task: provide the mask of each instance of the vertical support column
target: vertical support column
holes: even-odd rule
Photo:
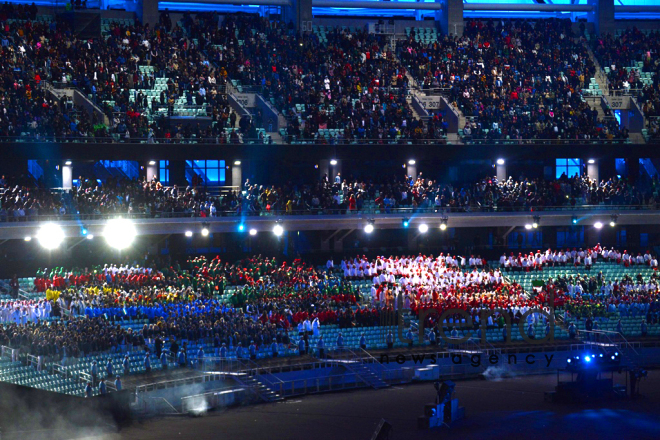
[[[66,190],[72,189],[72,162],[68,160],[64,162],[61,168],[62,172],[62,188]]]
[[[599,182],[599,167],[598,160],[592,159],[588,159],[587,162],[587,173],[588,177],[596,181],[597,182]]]
[[[505,181],[508,177],[507,175],[506,162],[504,159],[497,159],[496,164],[496,176],[498,181],[501,182]]]
[[[324,159],[319,161],[319,178],[321,181],[326,175],[328,180],[331,184],[333,182],[332,175],[331,177],[330,171],[329,160]]]
[[[243,180],[242,176],[242,172],[244,164],[241,160],[235,160],[231,168],[231,186],[237,187],[239,191],[242,189],[242,184]]]
[[[416,161],[412,159],[408,161],[406,170],[406,174],[414,179],[416,179],[416,178],[418,174]]]
[[[312,10],[312,0],[293,0],[293,5],[289,7],[283,7],[283,12],[285,23],[293,22],[295,28],[298,33],[311,32],[312,30],[312,21],[313,17]]]
[[[593,11],[587,14],[589,21],[594,23],[596,34],[600,36],[609,33],[614,33],[615,28],[614,13],[614,0],[589,0],[588,4],[594,7]]]
[[[335,182],[335,178],[339,175],[341,179],[342,161],[337,159],[325,159],[319,161],[319,178],[322,179],[326,175],[328,176],[328,180],[331,184]]]
[[[147,181],[151,181],[155,176],[157,180],[159,177],[158,161],[156,160],[150,160],[145,167],[146,171],[146,177]]]
[[[462,37],[464,28],[463,14],[464,10],[463,4],[463,0],[436,0],[436,2],[442,3],[442,9],[436,12],[436,21],[440,23],[440,28],[443,34],[447,35],[448,34]]]
[[[144,24],[149,24],[151,28],[158,23],[159,19],[158,5],[159,1],[157,0],[136,0],[136,8],[135,12],[137,16],[142,22]]]

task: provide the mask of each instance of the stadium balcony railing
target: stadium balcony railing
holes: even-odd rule
[[[119,212],[95,214],[65,214],[27,215],[23,217],[0,215],[0,222],[13,223],[40,221],[65,221],[113,219],[119,216],[130,219],[194,218],[209,219],[227,217],[275,217],[305,215],[334,216],[342,217],[346,216],[390,214],[396,215],[425,214],[435,214],[442,215],[452,213],[497,213],[526,212],[535,213],[541,211],[657,211],[660,206],[650,205],[577,205],[575,206],[509,206],[505,207],[487,206],[444,207],[416,208],[383,208],[373,207],[354,210],[335,208],[313,208],[288,212],[284,210],[242,211],[235,210],[217,212],[215,216],[202,216],[192,212],[169,212],[133,213]]]
[[[540,144],[549,145],[596,145],[605,144],[609,145],[614,144],[628,144],[631,142],[627,139],[614,139],[610,140],[606,139],[475,139],[470,136],[462,135],[461,140],[462,138],[463,143],[471,145],[488,145],[492,144],[503,145],[528,145],[532,144],[536,145]]]
[[[236,142],[229,142],[225,140],[228,132],[218,136],[206,137],[199,137],[195,136],[188,138],[153,138],[137,137],[125,138],[123,134],[118,134],[100,137],[96,136],[80,136],[76,137],[49,135],[35,135],[27,132],[21,136],[0,136],[0,143],[112,143],[145,144],[150,143],[159,144],[284,144],[349,145],[363,145],[367,144],[382,145],[422,145],[445,144],[449,143],[445,138],[429,139],[391,139],[387,138],[377,139],[358,138],[349,140],[343,139],[327,139],[323,137],[313,138],[301,138],[295,137],[290,143],[286,139],[281,141],[269,138],[246,138],[241,136]],[[196,117],[190,117],[192,121]]]

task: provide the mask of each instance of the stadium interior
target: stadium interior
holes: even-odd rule
[[[658,438],[660,349],[660,83],[660,0],[189,0],[44,0],[33,2],[14,0],[0,4],[0,281],[0,435],[3,439],[298,438],[398,439],[527,436],[531,438]]]

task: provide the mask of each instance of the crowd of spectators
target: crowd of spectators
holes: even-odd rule
[[[226,90],[233,81],[260,94],[288,119],[287,141],[311,140],[334,143],[361,141],[391,142],[398,139],[441,141],[448,127],[440,112],[427,120],[416,119],[407,99],[410,87],[408,71],[418,78],[422,88],[445,88],[451,102],[468,118],[463,133],[467,140],[625,140],[629,135],[612,117],[599,121],[598,112],[583,101],[582,90],[596,73],[584,37],[573,32],[571,20],[467,20],[463,37],[445,36],[436,41],[416,40],[416,28],[395,52],[386,36],[369,33],[366,29],[330,28],[299,36],[291,25],[250,15],[186,14],[174,24],[166,11],[155,26],[112,22],[109,31],[99,38],[73,39],[73,25],[66,20],[36,21],[36,7],[5,4],[0,12],[3,27],[0,75],[6,114],[0,121],[0,135],[70,138],[161,141],[234,142],[260,138],[257,128],[276,124],[260,116],[240,121],[227,99]],[[609,36],[595,40],[594,51],[604,65],[616,67],[610,71],[611,87],[640,88],[647,115],[655,115],[657,106],[657,74],[652,86],[639,87],[639,69],[621,69],[633,60],[644,61],[643,71],[656,71],[657,34],[646,35],[631,29],[618,38]],[[83,109],[50,97],[46,82],[77,86],[103,109],[112,126],[107,128],[99,111],[88,114]],[[202,110],[209,118],[208,122],[171,121],[176,105]],[[150,93],[159,79],[166,78],[165,88],[156,94]]]
[[[45,292],[46,298],[30,304],[20,301],[4,303],[1,310],[0,343],[23,352],[58,360],[98,353],[119,352],[155,348],[159,358],[165,341],[169,341],[170,350],[185,349],[185,343],[202,343],[215,348],[217,356],[227,346],[239,357],[247,357],[260,347],[273,347],[273,353],[294,343],[303,352],[309,350],[309,336],[319,337],[321,325],[336,324],[339,328],[391,325],[399,306],[415,315],[425,311],[427,330],[445,310],[459,308],[471,315],[477,327],[482,310],[498,309],[486,322],[489,328],[503,328],[506,321],[518,323],[529,308],[546,307],[552,293],[554,306],[574,318],[596,318],[638,316],[651,323],[656,322],[660,311],[657,272],[648,277],[626,275],[621,279],[607,280],[601,272],[586,276],[563,276],[548,280],[535,292],[524,292],[520,285],[507,281],[499,269],[490,267],[480,256],[420,255],[367,258],[363,255],[343,259],[336,269],[332,259],[321,269],[296,260],[288,264],[258,255],[232,263],[201,257],[191,258],[182,265],[175,263],[167,267],[114,265],[67,269],[57,268],[39,270],[34,284],[38,291]],[[597,261],[617,262],[627,267],[658,265],[651,253],[636,256],[598,247],[586,250],[548,251],[518,257],[532,262],[527,269],[537,271],[542,279],[543,267],[551,265],[595,265]],[[529,334],[535,334],[536,325],[548,325],[540,315],[530,314],[526,323]],[[148,320],[139,330],[121,325],[136,319]],[[360,280],[371,280],[370,293],[351,283]],[[445,326],[455,325],[459,316],[450,316]],[[232,294],[224,295],[228,285],[233,287]],[[426,333],[432,344],[437,336]],[[508,271],[506,258],[501,268]]]
[[[608,34],[593,40],[593,51],[603,69],[607,72],[608,86],[611,93],[618,94],[630,94],[636,97],[648,122],[649,135],[651,139],[660,139],[657,117],[660,116],[660,95],[659,91],[660,71],[660,63],[657,58],[660,51],[660,34],[656,31],[644,32],[637,28],[630,28],[616,36]]]
[[[568,177],[564,175],[557,179],[511,177],[501,182],[492,176],[463,185],[443,184],[420,175],[416,178],[409,176],[374,181],[370,179],[342,179],[340,175],[332,182],[325,178],[314,184],[257,185],[247,180],[243,190],[219,195],[210,195],[203,186],[166,187],[156,180],[121,180],[110,178],[101,186],[96,180],[79,177],[79,184],[69,191],[52,191],[41,186],[28,183],[12,186],[3,175],[0,183],[0,220],[7,221],[35,220],[39,216],[49,216],[53,218],[105,216],[124,214],[145,217],[212,217],[232,215],[307,214],[343,214],[377,210],[388,214],[399,208],[414,212],[518,210],[542,209],[546,207],[572,207],[589,205],[644,206],[654,209],[657,205],[660,182],[657,177],[650,179],[638,179],[634,184],[624,178],[615,177],[597,182],[585,175]]]
[[[400,56],[404,65],[409,66],[423,88],[436,88],[445,89],[453,105],[460,109],[467,118],[464,133],[466,140],[486,140],[490,141],[532,139],[547,140],[610,140],[627,138],[627,132],[612,120],[602,121],[598,119],[598,112],[583,101],[581,91],[595,74],[595,67],[589,56],[585,41],[573,33],[571,21],[558,19],[538,20],[492,20],[482,21],[471,19],[466,21],[463,37],[447,36],[438,41],[426,44],[415,40],[415,29],[401,47]]]

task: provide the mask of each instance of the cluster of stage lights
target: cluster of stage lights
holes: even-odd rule
[[[137,235],[137,231],[133,222],[127,219],[118,218],[109,220],[106,224],[103,231],[103,236],[110,247],[118,250],[122,250],[131,246]],[[37,241],[44,249],[52,251],[60,247],[66,238],[66,234],[64,230],[60,225],[53,223],[44,223],[39,229],[34,237]],[[84,226],[79,234],[87,240],[93,240],[95,237]],[[23,238],[27,243],[32,241],[33,236],[27,236]]]
[[[541,221],[540,216],[534,216],[532,223],[526,223],[523,227],[527,230],[537,229],[539,226]],[[609,223],[610,227],[614,227],[617,225],[618,215],[613,213],[610,217],[610,221]],[[604,223],[600,221],[596,221],[593,225],[595,229],[601,229],[604,227]],[[576,226],[579,222],[579,218],[576,216],[572,216],[571,223]]]
[[[375,219],[369,219],[365,225],[363,229],[365,233],[370,234],[374,232],[375,228]],[[431,229],[427,223],[421,223],[416,226],[420,234],[425,234]],[[442,218],[439,225],[439,229],[443,231],[447,230],[447,218]],[[402,218],[402,226],[405,230],[410,227],[411,223],[410,219],[406,218]]]
[[[620,353],[617,351],[607,353],[601,353],[597,354],[591,353],[587,353],[567,358],[567,368],[572,369],[586,368],[586,367],[598,365],[616,365],[621,362]]]

